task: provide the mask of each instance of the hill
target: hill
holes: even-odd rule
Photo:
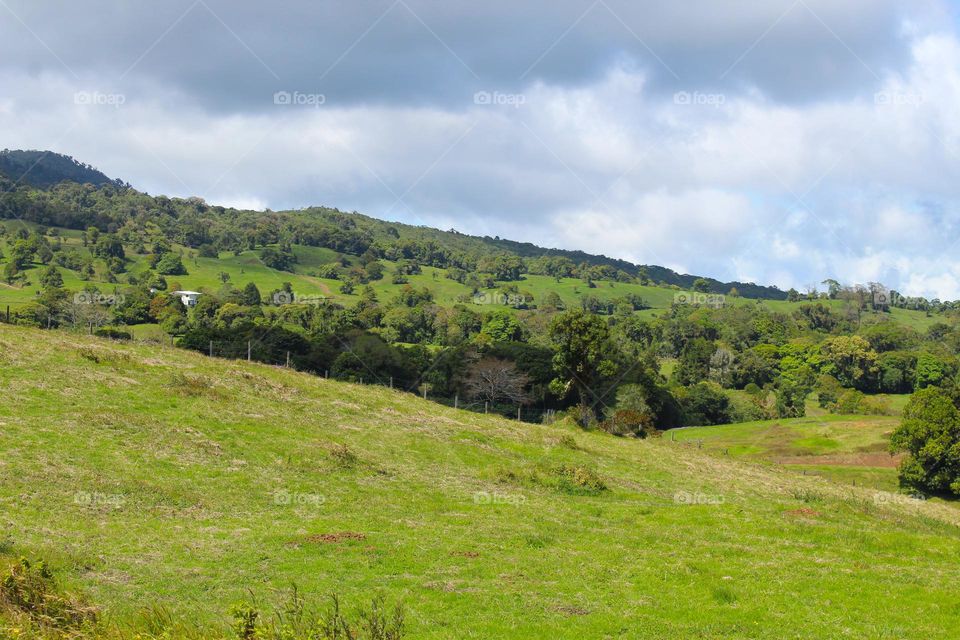
[[[294,211],[258,213],[260,218],[288,218],[330,225],[322,241],[315,237],[305,244],[330,248],[358,255],[373,243],[390,243],[395,240],[429,245],[428,255],[406,255],[420,259],[455,253],[476,257],[481,255],[504,254],[521,258],[562,258],[572,264],[606,268],[665,285],[692,288],[699,279],[710,292],[725,294],[734,287],[747,297],[776,300],[784,299],[786,293],[775,287],[739,282],[722,282],[715,279],[679,273],[665,267],[653,265],[636,265],[626,261],[580,251],[549,248],[498,238],[471,236],[453,230],[447,231],[380,220],[354,212],[350,213],[327,207],[310,207]],[[0,154],[0,178],[6,177],[11,185],[0,184],[4,191],[15,188],[12,183],[22,183],[21,191],[30,187],[46,190],[64,182],[117,188],[119,199],[110,193],[110,200],[126,199],[131,207],[159,209],[158,213],[169,213],[171,206],[186,205],[181,214],[215,213],[218,218],[234,222],[243,212],[221,207],[208,207],[198,198],[183,200],[151,197],[138,192],[122,181],[110,178],[92,167],[67,156],[47,151],[3,150]],[[18,206],[9,203],[0,209],[0,217],[51,224],[51,218],[60,218],[64,227],[81,230],[92,224],[107,231],[110,226],[119,227],[125,220],[114,215],[104,216],[104,209],[116,209],[111,202],[96,203],[95,211],[82,215],[64,216],[64,212],[83,205],[73,197],[61,200],[45,215],[35,210],[51,195],[35,195]],[[193,247],[197,247],[210,237],[201,233]],[[428,259],[426,263],[432,266],[446,266],[449,260],[437,264]],[[461,259],[456,266],[466,266]],[[145,200],[154,200],[149,206]]]
[[[380,592],[388,604],[403,602],[409,638],[641,637],[648,638],[952,638],[960,620],[954,585],[960,583],[960,512],[947,505],[878,498],[878,492],[714,455],[669,441],[624,439],[565,426],[528,424],[446,408],[388,389],[339,383],[277,367],[214,359],[178,349],[116,343],[69,334],[0,325],[0,542],[0,564],[18,557],[46,558],[67,589],[83,593],[101,608],[107,622],[80,635],[184,635],[225,637],[230,605],[245,600],[269,618],[273,606],[292,583],[313,603],[334,592],[351,608]],[[26,618],[9,605],[0,607],[0,637],[25,637]]]
[[[91,184],[95,186],[112,185],[123,186],[123,181],[112,179],[89,165],[84,164],[68,156],[48,151],[28,150],[11,150],[5,149],[0,152],[0,175],[4,175],[13,182],[20,182],[40,188],[48,188],[63,182],[72,182],[80,184]]]

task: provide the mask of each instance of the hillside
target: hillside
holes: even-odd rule
[[[64,227],[84,231],[91,222],[103,227],[120,226],[122,221],[114,214],[112,203],[104,202],[92,207],[89,199],[70,196],[65,200],[55,199],[49,212],[37,211],[38,204],[50,198],[49,189],[64,182],[117,189],[107,192],[108,200],[128,199],[131,207],[156,209],[158,213],[168,213],[171,206],[186,205],[182,214],[211,213],[220,219],[234,220],[244,214],[252,214],[261,219],[285,217],[308,222],[333,225],[325,242],[312,241],[303,244],[335,249],[359,255],[372,243],[388,243],[398,240],[428,245],[434,254],[458,253],[470,256],[502,254],[524,258],[562,258],[574,264],[607,268],[664,285],[691,288],[700,276],[677,273],[669,268],[653,265],[636,265],[624,260],[573,250],[540,247],[530,243],[487,237],[471,236],[452,230],[447,231],[381,220],[355,212],[350,213],[327,207],[310,207],[292,211],[270,212],[244,212],[222,207],[208,207],[197,198],[183,200],[152,196],[138,192],[119,179],[112,179],[95,169],[68,156],[48,151],[3,150],[0,154],[0,187],[28,196],[20,202],[13,198],[0,209],[0,217],[51,224],[53,218],[62,218]],[[741,282],[723,282],[707,277],[702,280],[710,292],[725,294],[734,287],[747,297],[776,300],[784,299],[786,293],[775,287]],[[70,211],[86,207],[94,209],[86,212]],[[31,189],[39,189],[41,193],[31,193]]]
[[[120,186],[124,184],[121,180],[114,180],[92,167],[67,156],[48,151],[26,150],[9,150],[5,149],[0,152],[0,176],[5,176],[13,182],[20,182],[40,188],[48,188],[65,181],[81,184],[91,184],[95,186],[114,185]]]
[[[111,628],[162,634],[163,628],[205,630],[204,637],[226,636],[230,605],[250,600],[267,614],[292,583],[313,603],[336,591],[350,608],[380,592],[388,604],[404,603],[409,638],[953,638],[960,621],[954,585],[960,583],[960,511],[945,505],[887,498],[886,494],[718,456],[665,439],[627,440],[563,425],[528,424],[444,408],[389,389],[340,383],[275,367],[209,358],[178,349],[125,344],[0,324],[0,554],[0,565],[18,556],[46,558],[71,590],[81,591],[101,607]],[[24,622],[0,606],[0,637],[16,637]]]

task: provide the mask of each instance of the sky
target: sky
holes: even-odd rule
[[[711,277],[806,289],[830,277],[849,284],[879,282],[908,295],[960,299],[960,25],[957,5],[947,0],[555,0],[464,2],[453,0],[288,0],[271,4],[246,0],[85,0],[0,0],[0,148],[53,150],[76,158],[152,194],[201,197],[214,204],[273,210],[324,205],[385,219],[586,251]]]

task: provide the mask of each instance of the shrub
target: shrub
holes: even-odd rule
[[[606,491],[608,487],[598,473],[584,466],[564,466],[557,467],[555,474],[558,478],[558,488],[562,491],[576,495],[596,495]]]
[[[114,327],[101,327],[94,332],[95,336],[107,338],[115,340],[131,340],[132,336],[129,332],[118,329]]]
[[[340,444],[333,447],[330,452],[330,456],[338,467],[347,469],[356,467],[359,461],[358,456],[345,445]]]
[[[0,583],[0,608],[9,608],[24,615],[32,622],[40,626],[63,630],[75,630],[95,624],[98,618],[97,610],[77,597],[62,593],[53,574],[44,562],[31,563],[26,559],[20,559],[10,570]]]

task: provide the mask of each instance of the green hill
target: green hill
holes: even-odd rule
[[[410,638],[953,638],[960,621],[955,585],[960,583],[960,511],[714,454],[664,439],[627,440],[563,425],[532,425],[441,407],[389,389],[345,384],[270,366],[214,359],[178,349],[118,343],[0,324],[0,564],[11,565],[16,557],[46,558],[68,591],[82,593],[101,609],[101,624],[76,635],[128,637],[225,637],[232,604],[247,601],[267,619],[293,583],[310,603],[336,592],[350,610],[380,593],[388,605],[403,603]],[[29,616],[0,597],[0,638],[32,637]]]
[[[5,149],[0,152],[0,175],[4,175],[12,181],[19,182],[41,188],[48,188],[64,181],[98,186],[109,185],[123,185],[123,181],[111,179],[101,172],[68,156],[47,151],[27,150],[9,150]]]

